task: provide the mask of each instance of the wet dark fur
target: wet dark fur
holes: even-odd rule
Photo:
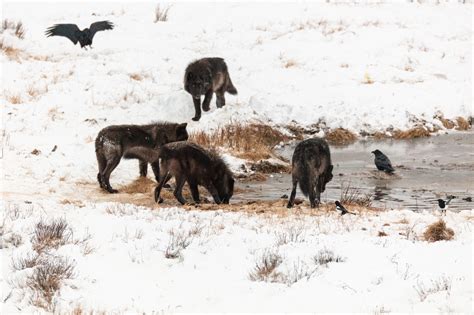
[[[332,173],[333,167],[331,159],[329,146],[325,140],[318,138],[313,138],[302,141],[296,147],[292,159],[292,190],[287,207],[290,208],[293,206],[296,193],[296,189],[298,182],[302,192],[305,196],[309,196],[309,199],[312,209],[320,202],[320,195],[325,189],[326,185],[333,177]]]
[[[206,95],[202,104],[202,109],[208,112],[213,93],[216,93],[216,104],[218,108],[225,106],[225,100],[224,93],[237,94],[237,90],[233,85],[224,59],[220,58],[204,58],[193,62],[188,65],[185,71],[184,83],[184,87],[187,92],[191,94],[195,109],[195,117],[191,118],[195,121],[198,121],[201,116],[201,95]]]
[[[160,155],[161,161],[161,180],[155,190],[155,201],[162,202],[160,195],[163,185],[173,177],[175,177],[176,187],[174,191],[174,195],[181,204],[185,204],[186,202],[182,195],[182,190],[185,182],[188,182],[194,202],[199,203],[200,201],[198,185],[204,186],[209,192],[217,204],[223,203],[227,205],[233,194],[234,182],[233,175],[226,164],[216,153],[208,151],[196,144],[190,142],[182,141],[168,144],[162,147]]]
[[[147,172],[147,163],[151,163],[153,171],[157,180],[159,179],[159,148],[163,145],[175,141],[188,140],[188,135],[186,128],[187,124],[165,123],[156,123],[148,125],[118,125],[106,127],[99,132],[95,142],[95,147],[99,170],[97,177],[99,183],[101,187],[111,193],[115,193],[118,191],[111,187],[109,180],[112,172],[118,165],[122,157],[128,159],[140,159],[140,176],[146,176]]]

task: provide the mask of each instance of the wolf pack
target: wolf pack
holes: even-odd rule
[[[174,196],[182,205],[188,203],[181,192],[187,182],[194,203],[199,204],[201,200],[198,186],[204,187],[210,194],[216,204],[228,204],[233,195],[235,179],[233,173],[216,151],[206,149],[188,140],[187,123],[160,122],[146,125],[113,125],[100,130],[95,142],[95,149],[98,166],[97,180],[101,188],[110,193],[119,192],[111,186],[110,179],[111,174],[119,164],[122,158],[139,160],[139,175],[146,177],[150,165],[157,183],[153,196],[155,202],[162,203],[161,191],[173,177],[175,181]],[[301,141],[296,145],[292,158],[292,185],[287,207],[294,207],[297,186],[308,199],[312,209],[317,207],[328,182],[333,178],[333,167],[329,145],[324,139],[315,137]],[[215,93],[217,109],[225,106],[225,92],[234,95],[239,93],[231,80],[227,65],[223,58],[215,57],[207,57],[192,62],[185,68],[184,79],[184,90],[191,95],[195,111],[193,121],[199,121],[203,112],[209,111],[212,98]],[[47,29],[46,36],[63,36],[84,48],[91,47],[94,35],[100,31],[114,29],[114,24],[109,21],[100,21],[91,24],[89,28],[81,30],[74,24],[57,24]],[[378,170],[392,175],[394,169],[388,157],[378,150],[372,151],[375,156],[374,162]],[[335,201],[336,208],[342,215],[349,213],[340,202]],[[445,212],[450,199],[446,202],[439,198],[438,203],[441,210]]]

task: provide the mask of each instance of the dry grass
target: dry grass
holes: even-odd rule
[[[428,226],[428,227],[423,234],[425,240],[429,242],[434,242],[444,240],[451,240],[455,234],[453,230],[452,229],[447,227],[445,222],[444,221],[440,219],[440,220]]]
[[[389,235],[383,231],[379,231],[377,235],[379,237],[384,237]]]
[[[430,132],[424,127],[422,126],[418,126],[411,129],[404,131],[397,130],[393,132],[393,138],[398,139],[410,139],[417,138],[428,137],[430,136]]]
[[[268,161],[263,160],[252,164],[251,166],[251,170],[261,174],[282,173],[290,173],[292,167],[288,164],[272,163]]]
[[[245,125],[239,123],[235,124],[230,124],[219,128],[211,133],[206,133],[202,131],[194,133],[190,135],[190,140],[208,148],[212,148],[219,147],[229,149],[235,155],[241,158],[257,161],[263,159],[267,159],[271,157],[274,146],[283,141],[288,141],[290,138],[279,131],[267,125],[261,124],[251,124]]]
[[[356,141],[357,140],[357,136],[352,132],[346,129],[342,128],[336,128],[338,129],[331,130],[326,133],[325,137],[327,141],[331,144],[339,145],[340,144],[348,144]]]
[[[24,257],[20,257],[12,260],[12,266],[13,270],[18,271],[35,267],[39,264],[41,260],[40,255],[36,254],[32,255],[28,255]]]
[[[2,33],[7,30],[11,30],[16,37],[20,39],[24,39],[25,33],[26,32],[24,27],[21,21],[17,21],[17,22],[6,19],[5,18],[2,22],[1,31]]]
[[[22,100],[20,95],[16,94],[17,95],[8,95],[7,98],[8,102],[12,104],[18,104],[22,103]]]
[[[169,10],[171,9],[171,6],[167,6],[161,7],[160,4],[158,4],[155,9],[155,16],[154,23],[156,23],[160,21],[163,22],[167,21],[168,19]]]
[[[335,254],[332,250],[326,249],[321,249],[313,258],[313,260],[316,265],[322,265],[324,266],[331,262],[336,262],[336,263],[340,262],[344,262],[346,259],[340,256]]]
[[[267,250],[261,256],[256,259],[255,265],[249,273],[249,279],[253,281],[277,282],[281,275],[280,273],[276,272],[276,268],[281,264],[283,260],[281,256],[276,252],[271,251]]]
[[[470,129],[471,127],[469,121],[462,117],[457,117],[456,119],[457,125],[456,130],[465,131]]]
[[[438,117],[438,118],[446,129],[453,129],[455,127],[455,123],[452,120],[441,117]]]
[[[169,231],[170,239],[167,247],[165,250],[165,258],[170,259],[182,258],[182,250],[186,249],[192,242],[194,237],[197,233],[189,231],[184,231],[180,229],[174,229]]]
[[[295,60],[291,59],[286,59],[288,60],[283,60],[283,67],[286,68],[296,67],[298,64]]]
[[[141,74],[135,73],[131,73],[133,74],[129,74],[129,77],[133,80],[137,81],[141,81],[143,80],[143,76]]]
[[[6,44],[2,39],[0,42],[0,49],[10,60],[14,60],[19,61],[21,51],[18,49],[13,47],[13,46]]]
[[[373,199],[371,195],[367,194],[363,194],[358,188],[352,186],[350,182],[346,184],[342,182],[341,187],[340,201],[344,205],[355,205],[370,208],[372,204]]]
[[[26,283],[27,287],[31,289],[34,292],[32,300],[32,304],[45,309],[51,311],[53,307],[53,299],[56,293],[61,287],[63,280],[73,278],[74,276],[74,264],[66,259],[55,257],[54,259],[46,260],[41,264],[37,266],[32,274],[28,276]]]
[[[36,224],[32,240],[33,248],[36,252],[40,253],[50,248],[56,248],[69,242],[72,238],[72,232],[68,226],[67,222],[62,219],[58,219],[48,223],[41,221]]]

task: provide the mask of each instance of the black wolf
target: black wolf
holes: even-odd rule
[[[206,95],[202,104],[202,109],[208,112],[213,93],[216,93],[217,98],[216,103],[217,107],[219,108],[225,105],[224,93],[227,92],[234,95],[237,94],[237,90],[233,85],[226,64],[222,58],[203,58],[189,64],[185,70],[184,85],[185,90],[192,95],[195,109],[195,114],[194,121],[198,121],[201,116],[201,95]]]
[[[204,186],[209,192],[217,204],[223,203],[228,204],[230,199],[233,195],[234,183],[233,175],[224,161],[214,152],[208,151],[196,144],[189,142],[182,141],[180,142],[174,142],[163,146],[160,151],[161,164],[161,175],[159,183],[155,190],[155,202],[162,202],[160,195],[163,185],[173,177],[175,178],[176,184],[174,195],[181,204],[185,204],[186,202],[182,195],[182,190],[185,182],[188,182],[194,202],[199,203],[200,201],[198,185]]]
[[[327,183],[332,180],[333,176],[332,174],[333,166],[331,162],[330,150],[326,141],[319,138],[314,138],[301,141],[296,147],[292,159],[292,190],[287,207],[290,208],[293,206],[296,193],[297,183],[305,196],[309,196],[309,199],[312,209],[320,202],[320,195],[325,189]]]
[[[76,45],[78,41],[82,49],[87,46],[91,47],[94,35],[99,31],[108,30],[112,30],[115,26],[109,21],[100,21],[91,24],[89,28],[86,28],[81,31],[76,24],[56,24],[48,28],[45,34],[47,37],[54,36],[62,36],[66,37],[72,41]]]
[[[175,141],[188,140],[188,134],[186,129],[187,123],[178,124],[174,123],[156,123],[147,125],[118,125],[106,127],[99,132],[95,142],[95,147],[99,170],[97,177],[99,183],[101,187],[111,193],[115,193],[118,191],[111,187],[109,180],[110,175],[119,163],[122,157],[129,159],[134,158],[140,160],[140,176],[146,176],[147,170],[147,163],[151,163],[152,168],[157,181],[159,177],[159,148],[163,145]]]
[[[371,152],[375,155],[374,162],[378,170],[383,171],[389,174],[393,173],[395,171],[392,166],[390,159],[383,153],[379,150],[378,149]]]

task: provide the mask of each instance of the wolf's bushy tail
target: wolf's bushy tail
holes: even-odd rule
[[[228,74],[228,79],[226,92],[227,92],[233,95],[235,95],[239,92],[237,90],[233,84],[229,75]]]

